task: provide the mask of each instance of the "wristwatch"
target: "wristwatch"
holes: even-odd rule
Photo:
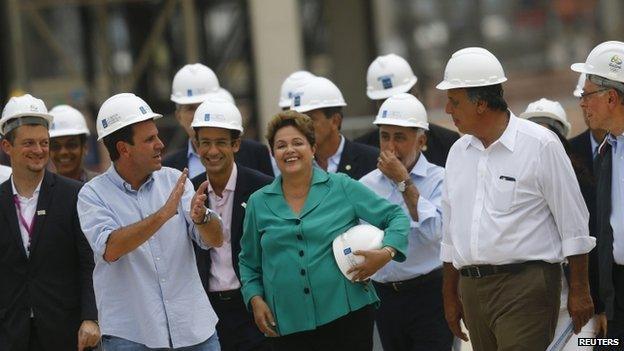
[[[197,225],[201,225],[205,224],[209,222],[214,218],[217,218],[218,220],[222,220],[221,219],[217,213],[207,208],[204,216],[202,221],[201,222],[197,222],[193,221],[194,224]]]
[[[384,246],[382,249],[388,252],[393,260],[394,256],[395,257],[396,252],[392,248],[388,246]]]
[[[413,184],[413,182],[411,178],[409,176],[406,180],[396,183],[398,191],[402,193],[405,192],[408,186]]]

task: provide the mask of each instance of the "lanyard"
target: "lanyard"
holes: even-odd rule
[[[21,206],[17,193],[13,196],[14,203],[18,211],[18,217],[20,222],[26,230],[28,234],[29,238],[29,244],[30,246],[30,241],[32,238],[34,222],[34,214],[30,224],[29,226],[22,213]]]

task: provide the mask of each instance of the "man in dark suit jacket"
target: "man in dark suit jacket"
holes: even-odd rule
[[[7,105],[0,124],[0,130],[4,136],[1,142],[2,149],[10,156],[13,173],[12,178],[0,184],[0,351],[51,350],[82,350],[96,345],[100,338],[95,300],[92,283],[93,254],[79,224],[76,205],[81,183],[48,172],[45,168],[49,158],[49,144],[48,127],[51,120],[42,101],[28,95],[11,99]]]
[[[175,117],[179,124],[183,127],[189,138],[187,146],[179,150],[171,152],[164,159],[161,165],[181,170],[189,168],[189,177],[193,178],[204,170],[196,150],[197,146],[193,143],[194,137],[194,132],[191,126],[194,114],[198,106],[207,99],[220,99],[235,104],[234,100],[229,93],[219,86],[218,79],[212,70],[203,64],[196,63],[186,65],[177,72],[173,79],[171,101],[176,104]],[[268,148],[260,142],[244,138],[241,143],[239,152],[235,156],[238,163],[249,168],[255,169],[273,177],[273,170]]]
[[[357,180],[377,167],[377,159],[379,155],[379,149],[363,144],[351,142],[340,133],[343,116],[342,109],[346,104],[340,91],[334,83],[324,77],[311,77],[299,89],[298,95],[294,96],[291,108],[296,111],[305,114],[311,118],[314,124],[315,140],[315,161],[319,167],[331,173],[342,172]]]
[[[243,234],[243,222],[245,214],[246,202],[251,194],[272,181],[272,177],[234,162],[234,156],[239,149],[241,142],[240,136],[243,130],[241,114],[234,105],[227,102],[206,101],[198,107],[192,125],[194,129],[198,152],[207,170],[191,180],[197,190],[203,183],[207,182],[207,193],[206,206],[219,214],[223,222],[224,246],[207,250],[195,250],[199,274],[212,305],[219,319],[217,330],[222,349],[228,351],[269,350],[268,342],[254,323],[253,316],[247,309],[242,299],[238,259],[241,248],[240,241]],[[206,114],[222,116],[219,120],[204,118]]]
[[[366,91],[369,98],[374,101],[378,110],[383,102],[389,97],[399,93],[410,93],[420,99],[416,87],[417,77],[413,72],[408,62],[403,58],[394,54],[379,56],[371,63],[367,71],[367,86]],[[442,127],[435,124],[429,123],[429,131],[427,131],[427,143],[422,151],[428,161],[444,168],[451,145],[460,138],[458,133]],[[379,145],[379,135],[378,128],[355,139],[355,141],[361,143],[377,147]]]

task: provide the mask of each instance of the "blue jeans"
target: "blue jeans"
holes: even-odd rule
[[[221,349],[216,331],[212,336],[205,341],[199,344],[191,346],[178,348],[149,348],[144,345],[132,341],[117,337],[108,335],[104,335],[102,338],[102,351],[163,351],[167,350],[184,351],[220,351]]]

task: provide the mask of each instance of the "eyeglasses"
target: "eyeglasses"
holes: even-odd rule
[[[599,89],[595,91],[591,92],[582,92],[580,95],[580,100],[584,100],[588,97],[594,94],[606,91],[612,89],[610,88],[602,88],[604,89]]]

